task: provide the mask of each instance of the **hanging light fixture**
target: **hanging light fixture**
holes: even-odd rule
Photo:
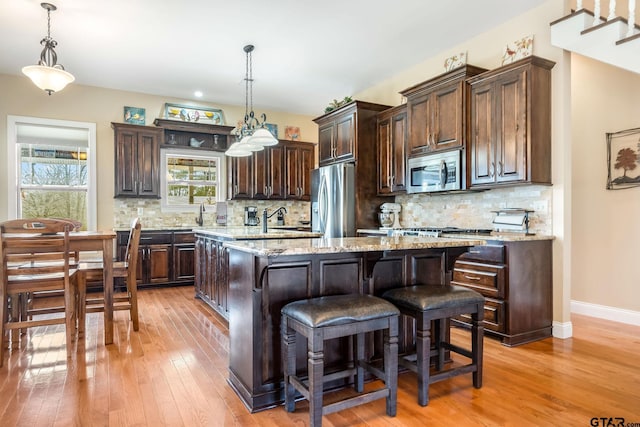
[[[50,13],[57,9],[55,5],[48,3],[41,3],[42,7],[47,10],[47,36],[39,42],[45,46],[41,53],[38,65],[24,66],[21,71],[30,78],[36,86],[50,94],[62,90],[68,84],[75,80],[74,76],[65,70],[61,64],[57,64],[57,55],[54,49],[58,43],[50,37]]]
[[[227,156],[238,157],[249,156],[252,152],[262,150],[266,146],[276,145],[279,141],[265,128],[266,116],[264,113],[257,117],[253,110],[252,88],[253,84],[252,71],[252,53],[254,49],[254,45],[246,45],[243,49],[246,54],[245,94],[245,114],[243,123],[235,130],[238,141],[232,144],[225,153]]]

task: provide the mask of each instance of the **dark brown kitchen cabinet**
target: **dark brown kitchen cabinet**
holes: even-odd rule
[[[406,191],[405,182],[406,160],[405,149],[407,138],[407,120],[406,105],[402,105],[382,112],[378,114],[378,127],[377,142],[378,156],[377,160],[378,172],[377,176],[378,180],[378,194],[393,194]]]
[[[195,237],[194,233],[190,231],[180,232],[174,232],[173,247],[173,263],[172,282],[193,282],[195,275]]]
[[[487,70],[470,65],[465,65],[456,69],[406,89],[400,93],[407,97],[407,109],[408,131],[407,151],[408,157],[420,155],[430,152],[465,147],[466,135],[465,136],[467,118],[469,89],[465,79],[484,72]]]
[[[188,284],[193,284],[195,273],[194,257],[195,251],[195,237],[193,232],[189,231],[165,230],[143,230],[140,239],[137,269],[138,286],[152,286]],[[124,260],[129,231],[117,231],[117,252],[118,260]]]
[[[230,158],[228,165],[228,199],[280,200],[284,199],[299,200],[310,200],[310,173],[316,163],[313,144],[302,142],[279,141],[278,145],[267,147],[262,151],[255,152],[249,157]]]
[[[468,154],[468,180],[472,188],[489,187],[521,183],[551,184],[551,70],[556,63],[548,60],[533,56],[469,79],[471,87],[470,118],[470,138]]]
[[[454,265],[451,284],[462,286],[478,291],[485,296],[484,324],[486,333],[501,338],[504,345],[513,346],[549,337],[552,332],[552,300],[553,296],[552,273],[552,240],[505,242],[489,241],[487,245],[475,247],[459,256]],[[468,326],[471,321],[468,316],[464,316],[455,320]]]
[[[276,200],[285,198],[285,150],[280,142],[278,145],[267,147],[263,150],[252,153],[253,165],[253,190],[252,199],[274,199]]]
[[[311,197],[311,171],[314,167],[314,148],[312,144],[304,143],[290,143],[285,146],[286,178],[285,185],[286,199],[295,200],[309,201]]]
[[[115,186],[114,193],[115,197],[160,198],[160,155],[159,146],[163,133],[161,128],[150,127],[117,123],[112,123],[115,141]]]
[[[248,157],[230,157],[228,161],[228,199],[251,199],[253,195],[253,160],[252,155]]]
[[[224,241],[209,236],[199,235],[196,241],[195,252],[196,265],[195,274],[195,296],[203,301],[224,317],[228,319],[228,296],[229,286],[227,274],[228,268],[228,252],[223,246]]]
[[[376,157],[377,145],[377,117],[379,112],[392,108],[386,105],[374,104],[356,100],[313,120],[319,126],[319,138],[318,149],[320,166],[341,162],[355,163],[355,229],[374,228],[380,227],[376,213],[382,203],[388,201],[386,197],[377,195],[377,176],[378,170]],[[337,139],[346,140],[346,128],[349,128],[352,151],[349,155],[342,155],[335,148]],[[332,129],[330,139],[327,133],[328,128]],[[343,124],[350,123],[348,127]]]
[[[193,150],[225,151],[236,138],[230,134],[234,127],[230,126],[218,125],[195,122],[191,122],[157,118],[153,124],[165,130],[161,143],[161,148],[177,148]]]
[[[319,138],[318,142],[319,164],[321,166],[343,161],[358,161],[363,149],[373,151],[375,144],[375,121],[371,127],[371,116],[389,108],[388,106],[357,101],[352,102],[313,120],[319,125]]]

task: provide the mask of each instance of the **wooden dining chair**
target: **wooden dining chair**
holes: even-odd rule
[[[0,368],[4,361],[4,339],[6,330],[16,330],[38,326],[61,324],[65,325],[67,358],[71,356],[72,343],[75,330],[75,297],[76,293],[75,270],[69,267],[69,231],[72,227],[68,221],[49,219],[22,219],[6,221],[0,224],[0,248],[2,261],[0,265],[0,337],[2,341],[0,348]],[[63,291],[64,316],[51,316],[31,318],[17,311],[19,296],[48,291]],[[13,302],[12,313],[7,312],[10,298]]]
[[[141,223],[137,217],[132,222],[124,261],[117,261],[113,263],[113,278],[125,278],[126,291],[120,292],[114,287],[113,300],[113,310],[129,310],[134,332],[139,330],[137,295],[137,269],[138,253],[141,231]],[[104,296],[87,298],[87,282],[94,281],[101,281],[103,277],[103,267],[102,262],[81,262],[78,267],[77,281],[78,291],[78,336],[83,338],[85,329],[85,321],[86,313],[99,312],[104,312]]]

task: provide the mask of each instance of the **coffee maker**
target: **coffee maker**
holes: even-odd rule
[[[256,226],[259,224],[258,211],[257,207],[253,206],[246,206],[244,209],[244,225],[247,226]]]

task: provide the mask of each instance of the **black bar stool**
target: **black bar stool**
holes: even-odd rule
[[[284,374],[285,408],[289,413],[294,411],[296,390],[309,401],[310,425],[314,427],[322,425],[322,416],[327,414],[382,398],[386,398],[386,414],[395,417],[397,402],[398,324],[399,310],[392,304],[373,295],[347,295],[327,296],[292,302],[282,308],[281,332]],[[355,360],[352,368],[324,376],[324,364],[323,345],[325,340],[347,336],[355,336]],[[357,395],[323,406],[323,384],[327,381],[354,376],[354,385]],[[384,365],[383,371],[365,361],[365,333],[383,329],[384,341]],[[296,374],[296,331],[306,338],[308,346],[308,386]],[[363,394],[365,370],[384,381],[384,387]]]
[[[484,297],[477,292],[460,286],[444,285],[419,285],[388,290],[381,296],[396,306],[402,314],[413,317],[416,321],[416,345],[415,362],[411,360],[413,355],[403,357],[398,361],[401,365],[416,373],[418,378],[418,402],[422,407],[428,404],[428,390],[429,384],[459,375],[472,372],[474,388],[482,387],[482,378]],[[472,322],[471,331],[471,350],[452,344],[445,340],[449,318],[470,313]],[[457,353],[471,359],[469,364],[450,369],[444,370],[445,349]],[[433,319],[438,330],[435,343],[435,352],[437,356],[436,373],[430,375],[431,345],[431,323]]]

